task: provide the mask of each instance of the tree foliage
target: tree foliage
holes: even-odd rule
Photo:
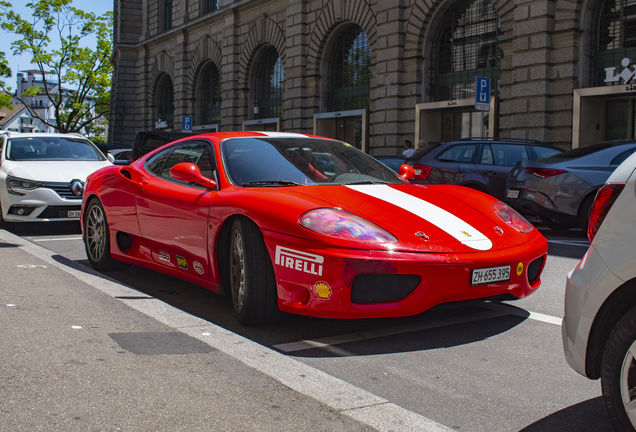
[[[0,28],[17,38],[11,45],[14,55],[26,53],[32,56],[31,64],[35,65],[43,78],[44,88],[34,87],[15,97],[28,108],[32,116],[39,118],[45,124],[56,129],[62,133],[77,132],[84,128],[90,128],[94,120],[107,117],[109,109],[112,68],[110,61],[112,53],[112,11],[101,16],[85,12],[72,6],[72,0],[35,0],[25,5],[33,11],[31,16],[23,17],[15,12],[11,4],[0,0]],[[10,106],[11,89],[3,80],[12,76],[4,53],[0,51],[0,89],[5,92],[0,98],[0,106]],[[54,118],[42,118],[28,103],[30,97],[44,95],[50,100]],[[63,84],[70,92],[64,96],[61,90]],[[86,47],[93,40],[94,49]]]

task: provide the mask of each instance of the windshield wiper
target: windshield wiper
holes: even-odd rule
[[[386,182],[376,181],[372,181],[366,180],[368,181],[364,181],[352,182],[344,183],[344,185],[363,185],[368,184],[386,184]]]
[[[242,186],[303,186],[303,184],[297,183],[292,181],[280,180],[272,180],[268,181],[256,181],[244,183],[243,182]]]

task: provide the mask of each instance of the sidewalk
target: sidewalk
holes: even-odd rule
[[[201,341],[153,319],[50,264],[26,252],[7,240],[8,233],[0,231],[0,287],[0,353],[0,430],[5,431],[304,431],[366,431],[374,429],[337,412],[312,398],[300,394]]]

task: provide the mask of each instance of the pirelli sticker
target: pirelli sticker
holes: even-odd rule
[[[280,246],[276,246],[275,259],[275,264],[287,268],[297,271],[313,275],[322,276],[323,270],[324,256],[317,255]]]

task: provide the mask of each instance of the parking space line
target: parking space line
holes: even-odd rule
[[[303,340],[289,343],[273,345],[273,347],[283,352],[287,353],[316,348],[328,348],[336,345],[395,335],[465,323],[503,316],[508,315],[512,315],[560,326],[563,319],[552,316],[535,312],[527,311],[516,307],[498,303],[484,303],[482,306],[491,310],[488,312],[483,312],[469,315],[419,323],[341,335],[322,338],[311,340]]]
[[[329,337],[312,340],[305,340],[294,342],[274,345],[273,347],[284,352],[291,352],[314,348],[320,348],[347,343],[401,334],[429,329],[482,320],[506,315],[510,313],[505,311],[491,310],[492,311],[478,313],[457,317],[446,318],[437,320],[379,329]]]
[[[39,242],[60,241],[67,241],[82,240],[82,236],[75,236],[73,237],[66,237],[46,238],[41,238],[25,237],[30,241]]]
[[[530,319],[560,326],[562,323],[562,318],[557,317],[539,313],[537,312],[533,312],[518,308],[514,306],[498,303],[488,303],[483,306],[492,310],[496,310],[500,311],[505,314],[509,314],[527,318]]]
[[[590,242],[585,240],[548,240],[548,243],[559,244],[561,244],[571,246],[589,247],[590,246]]]

